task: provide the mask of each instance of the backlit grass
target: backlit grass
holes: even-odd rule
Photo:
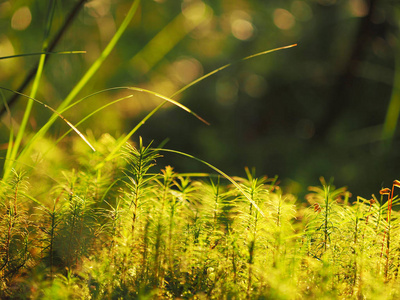
[[[395,179],[391,188],[378,189],[379,196],[366,199],[352,195],[344,188],[338,188],[321,178],[321,186],[310,188],[305,202],[280,189],[278,177],[257,176],[255,170],[245,169],[243,178],[231,176],[218,168],[218,162],[211,163],[187,153],[146,142],[136,136],[138,130],[168,102],[207,124],[203,118],[174,98],[195,84],[229,67],[231,63],[207,73],[168,96],[139,87],[110,87],[76,100],[77,96],[101,67],[120,39],[140,6],[140,0],[132,2],[122,22],[105,48],[56,109],[37,98],[47,54],[83,54],[74,50],[48,52],[48,42],[52,26],[55,2],[50,0],[44,33],[43,51],[4,57],[0,59],[13,59],[20,56],[41,55],[37,71],[30,93],[23,93],[1,86],[1,98],[9,116],[8,139],[4,148],[2,176],[0,186],[0,298],[45,299],[143,299],[151,298],[214,299],[395,299],[399,298],[400,230],[397,189],[400,185]],[[82,133],[77,127],[119,101],[134,101],[137,93],[148,94],[163,101],[127,133],[117,137],[105,133],[97,137],[89,131]],[[114,90],[126,90],[129,95],[112,99],[105,105],[95,108],[74,125],[63,115],[89,98]],[[160,159],[167,160],[174,155],[209,167],[209,173],[178,173],[172,165],[158,166]],[[39,129],[30,131],[28,122],[33,115],[33,104],[39,104],[53,114]],[[14,120],[5,93],[17,93],[27,101],[21,120]],[[50,127],[57,119],[67,124],[71,129],[57,139],[47,137]],[[235,63],[296,46],[292,44],[248,56]],[[62,148],[59,144],[72,129],[78,135],[69,139]],[[165,36],[167,29],[157,37]]]

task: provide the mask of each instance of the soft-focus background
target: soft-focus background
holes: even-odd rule
[[[397,121],[400,107],[400,44],[399,40],[400,4],[397,0],[298,0],[293,1],[233,0],[202,1],[198,0],[143,0],[138,14],[109,58],[81,93],[78,98],[106,88],[121,86],[139,86],[168,96],[197,78],[221,66],[257,52],[297,43],[297,47],[268,54],[237,64],[206,79],[175,98],[211,123],[209,127],[174,106],[166,106],[146,123],[134,138],[137,142],[139,134],[147,144],[153,140],[156,145],[169,138],[165,147],[189,153],[207,161],[231,175],[244,176],[244,166],[255,167],[258,175],[279,176],[283,187],[302,196],[308,185],[318,184],[318,177],[334,178],[336,186],[347,185],[352,193],[368,198],[383,186],[389,186],[393,179],[399,179],[400,143]],[[115,32],[132,2],[125,0],[88,0],[76,15],[75,19],[54,50],[86,50],[87,54],[53,55],[47,63],[38,98],[56,108],[99,55]],[[0,56],[41,51],[48,1],[13,0],[8,1],[0,0]],[[106,132],[117,137],[132,129],[161,100],[137,93],[132,98],[109,107],[81,125],[80,130],[97,138]],[[0,82],[3,87],[17,89],[37,62],[38,56],[0,60]],[[64,114],[73,124],[104,104],[130,93],[120,91],[100,94],[88,99]],[[194,161],[170,155],[159,163],[171,164],[179,172],[209,171]],[[62,26],[71,10],[79,1],[58,1],[52,36]],[[35,112],[30,121],[31,130],[36,131],[50,116],[51,112],[35,104]],[[12,115],[17,125],[21,118],[26,100],[19,98],[11,107]],[[9,115],[3,113],[0,140],[3,150],[8,140]],[[68,129],[62,121],[53,126],[51,134],[58,136]],[[67,148],[72,134],[62,144]],[[6,99],[12,95],[4,92]]]

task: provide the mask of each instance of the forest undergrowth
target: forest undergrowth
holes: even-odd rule
[[[254,172],[246,169],[246,178],[232,177],[241,190],[220,175],[200,174],[179,174],[170,166],[158,170],[156,163],[163,151],[139,144],[135,147],[127,144],[115,160],[96,170],[96,165],[102,162],[116,143],[111,136],[105,135],[94,144],[98,151],[92,153],[90,149],[79,154],[82,165],[76,170],[65,171],[51,189],[34,198],[31,193],[37,180],[31,180],[25,171],[14,171],[7,183],[1,185],[1,233],[0,256],[1,298],[54,299],[82,298],[86,299],[178,298],[210,299],[312,299],[352,298],[363,299],[395,299],[399,297],[400,236],[399,213],[393,209],[399,200],[394,194],[400,182],[395,180],[391,188],[382,189],[378,198],[351,200],[349,192],[344,188],[337,189],[321,177],[321,187],[309,187],[308,204],[298,203],[293,195],[283,193],[278,184],[277,178],[255,177]]]
[[[232,65],[227,64],[189,83],[169,97],[140,87],[112,87],[75,100],[115,47],[140,6],[140,0],[132,3],[121,24],[103,51],[55,110],[37,97],[47,55],[78,54],[83,51],[53,52],[49,44],[56,1],[49,1],[42,52],[0,58],[7,59],[36,54],[40,57],[29,95],[6,87],[0,87],[0,94],[9,122],[4,121],[8,139],[5,145],[0,186],[0,299],[345,299],[400,299],[400,214],[397,210],[399,181],[395,179],[390,187],[383,188],[369,199],[353,196],[344,188],[339,188],[321,178],[321,186],[310,188],[305,202],[281,190],[277,177],[257,177],[255,170],[245,169],[245,177],[231,177],[213,165],[189,154],[144,143],[140,137],[136,143],[131,141],[140,127],[168,102],[207,124],[205,120],[173,98],[191,86]],[[116,138],[108,134],[88,137],[76,128],[84,121],[115,103],[131,98],[139,92],[164,100],[128,133]],[[64,113],[90,97],[116,90],[125,90],[128,95],[96,108],[74,125],[64,117]],[[177,154],[184,159],[192,159],[210,168],[210,173],[177,173],[172,166],[158,167],[158,160]],[[30,133],[29,126],[35,103],[53,114],[43,126]],[[27,103],[21,120],[15,121],[5,94],[10,92],[24,98]],[[56,119],[66,123],[71,129],[56,141],[45,136]],[[71,130],[80,137],[70,139],[66,148],[57,146]],[[239,62],[282,49],[292,48],[295,44],[247,56]],[[72,166],[62,161],[73,161]]]

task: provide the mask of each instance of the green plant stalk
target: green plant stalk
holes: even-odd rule
[[[390,258],[390,254],[391,234],[391,220],[392,206],[394,191],[395,184],[393,184],[392,187],[391,191],[391,195],[388,195],[388,203],[387,222],[387,232],[386,251],[386,257],[385,272],[385,276],[386,282],[388,279],[389,266]]]
[[[165,254],[162,250],[163,231],[165,214],[166,207],[168,203],[168,196],[172,179],[169,175],[171,174],[170,170],[166,169],[164,173],[164,181],[162,186],[161,210],[158,218],[157,229],[156,243],[155,248],[156,246],[155,259],[155,274],[157,286],[158,288],[162,288],[163,284],[163,275],[166,271],[163,265],[163,262]],[[170,223],[170,229],[172,229],[172,225]],[[172,245],[168,245],[169,247]]]
[[[134,205],[132,217],[132,241],[134,237],[134,233],[137,217],[137,211],[138,209],[141,190],[141,188],[143,184],[144,179],[143,178],[144,173],[143,166],[143,155],[144,147],[143,149],[142,139],[140,139],[139,149],[138,166],[138,170],[135,175],[138,177],[134,180],[135,185],[134,188],[134,199],[129,206]]]
[[[50,231],[46,230],[45,231],[49,237],[49,243],[48,248],[49,246],[50,266],[50,278],[53,279],[54,277],[54,248],[56,233],[56,229],[60,222],[59,213],[61,211],[56,209],[56,206],[59,200],[63,194],[63,192],[61,192],[57,199],[53,202],[53,206],[52,210],[45,208],[44,209],[44,210],[48,215],[50,218]]]
[[[77,95],[86,85],[89,81],[96,73],[106,59],[110,54],[125,31],[133,18],[140,4],[140,0],[135,0],[129,10],[126,16],[117,31],[101,54],[97,60],[93,63],[89,69],[71,91],[58,108],[57,111],[61,111],[69,105]],[[32,138],[28,143],[21,153],[20,158],[28,155],[32,147],[36,141],[43,137],[57,118],[57,114],[53,114],[53,115],[49,120]]]
[[[358,277],[355,279],[357,280],[356,284],[358,288],[357,295],[358,298],[361,298],[362,292],[363,281],[364,281],[363,275],[365,255],[365,235],[371,213],[373,207],[373,203],[374,199],[370,199],[369,202],[369,206],[368,210],[366,214],[366,218],[364,226],[364,231],[363,229],[361,240],[362,242],[361,247],[357,247],[357,249],[359,249],[358,253],[355,252],[355,254],[359,255],[358,272]],[[355,258],[356,262],[356,267],[357,265],[357,257]]]
[[[279,229],[281,226],[282,210],[282,198],[280,195],[277,209],[277,217],[276,224]]]
[[[161,288],[161,277],[162,261],[161,252],[162,232],[162,226],[161,221],[160,219],[157,225],[156,233],[155,250],[154,259],[153,274],[155,281],[154,279],[154,284],[153,288],[155,289],[157,288]]]
[[[247,299],[250,299],[250,294],[252,286],[253,276],[253,267],[254,261],[257,235],[258,215],[258,211],[254,212],[254,219],[252,211],[253,206],[250,202],[249,219],[249,223],[253,218],[253,225],[252,223],[253,230],[252,235],[248,249],[249,254],[248,265],[248,274],[247,295]],[[247,169],[247,175],[249,176],[250,192],[250,197],[255,203],[255,197],[257,190],[257,179],[252,177]]]
[[[150,232],[149,234],[150,229],[150,225],[151,221],[149,217],[147,217],[146,223],[145,223],[143,236],[142,255],[141,272],[141,276],[143,279],[142,281],[145,285],[148,281],[149,273],[148,259],[149,253],[149,248]]]
[[[355,213],[355,219],[354,238],[354,242],[353,240],[354,245],[352,248],[353,252],[354,260],[352,287],[352,288],[356,287],[358,274],[362,276],[361,272],[362,266],[359,266],[357,259],[362,252],[363,243],[364,241],[362,235],[361,242],[361,250],[359,245],[360,243],[358,236],[358,231],[361,230],[360,217],[360,208],[361,204],[359,201],[359,197],[357,197],[357,209]]]
[[[170,211],[169,212],[169,220],[168,241],[168,246],[169,266],[169,270],[172,275],[172,278],[175,278],[174,269],[173,270],[174,254],[174,246],[172,240],[173,236],[174,224],[174,220],[176,209],[176,205],[177,203],[174,198],[172,198],[169,207]],[[164,201],[169,199],[167,197],[171,186],[173,177],[171,176],[173,172],[169,172],[165,174],[164,181],[164,197],[163,195]]]
[[[134,236],[136,221],[137,221],[137,217],[139,201],[140,196],[139,195],[140,190],[139,187],[142,183],[141,180],[135,187],[134,195],[133,206],[134,204],[132,215],[132,223],[131,227],[132,241],[134,237]]]
[[[15,164],[15,160],[17,156],[22,139],[24,135],[25,131],[30,115],[33,105],[34,101],[31,99],[29,99],[25,110],[24,115],[22,120],[10,155],[8,162],[6,162],[4,170],[3,179],[7,179],[11,171],[11,167]],[[50,0],[50,5],[46,25],[45,30],[44,43],[43,41],[42,51],[46,52],[48,45],[49,39],[49,35],[51,27],[55,9],[55,0]],[[40,81],[43,71],[45,61],[46,57],[46,54],[41,54],[39,63],[37,71],[30,95],[30,98],[35,98],[39,87]]]
[[[170,208],[169,225],[168,242],[169,252],[168,250],[169,262],[169,268],[171,273],[173,277],[175,277],[174,274],[173,264],[174,260],[174,245],[172,241],[174,226],[174,220],[176,209],[176,205],[173,203]]]
[[[393,183],[391,191],[390,199],[388,199],[388,207],[387,224],[388,228],[387,233],[386,257],[385,274],[386,281],[388,281],[389,264],[390,260],[390,254],[391,234],[391,227],[392,229],[391,223],[391,219],[392,207],[394,192],[395,187],[399,187],[399,181],[397,180],[396,179]]]
[[[127,146],[127,155],[126,159],[128,163],[132,169],[125,173],[128,179],[126,183],[129,191],[129,196],[130,201],[128,210],[132,213],[131,233],[132,243],[134,240],[134,236],[138,215],[138,209],[141,204],[141,200],[143,196],[146,183],[150,181],[155,176],[153,175],[149,177],[147,175],[148,170],[154,165],[154,161],[157,156],[156,152],[149,151],[149,146],[145,147],[144,148],[142,140],[140,137],[139,141],[139,145],[138,149],[131,146]]]
[[[252,275],[254,259],[255,243],[255,237],[254,239],[250,241],[250,245],[248,247],[249,256],[248,265],[248,275],[247,292],[246,290],[247,295],[247,299],[250,299],[250,295],[252,283]]]
[[[282,236],[283,231],[282,227],[282,223],[284,223],[280,220],[283,218],[282,213],[282,209],[283,203],[282,196],[279,196],[278,206],[276,208],[277,214],[276,221],[277,231],[275,234],[276,245],[275,246],[274,265],[277,265],[279,262],[279,255],[281,251],[282,241],[283,237]]]
[[[252,228],[251,227],[253,212],[253,207],[252,203],[250,203],[249,208],[249,220],[248,229]],[[251,179],[253,178],[249,178],[250,184],[252,185],[251,188],[249,197],[254,201],[254,184],[255,186],[254,180]]]
[[[329,235],[328,229],[329,219],[329,212],[330,208],[329,197],[329,186],[324,186],[325,194],[325,207],[324,226],[324,252],[326,252]]]
[[[218,205],[219,207],[220,191],[220,176],[218,176],[217,183],[216,185],[211,181],[214,193],[214,202],[213,221],[213,233],[215,234],[217,227],[218,216],[219,210]]]
[[[232,265],[233,277],[233,281],[235,284],[236,286],[237,282],[238,272],[238,267],[236,257],[237,259],[236,255],[237,249],[236,244],[236,240],[231,239],[233,240],[231,241],[232,247]],[[230,231],[229,233],[231,234]]]
[[[389,266],[390,258],[390,252],[391,234],[391,227],[390,222],[389,220],[387,231],[386,248],[386,255],[385,272],[385,280],[388,281]]]
[[[15,216],[18,215],[17,205],[18,193],[19,185],[21,177],[18,176],[18,174],[16,174],[16,178],[15,189],[13,199],[13,213]],[[11,207],[11,202],[10,205]]]
[[[385,241],[388,237],[389,239],[389,231],[390,229],[389,218],[385,227],[383,236],[381,249],[380,254],[380,259],[382,259],[384,251],[385,245]],[[386,204],[389,205],[390,197],[390,195],[388,195],[388,200]],[[389,245],[386,241],[386,246],[389,247],[390,243]],[[383,199],[383,194],[381,197],[381,202]],[[389,217],[389,213],[388,211],[388,215]],[[385,266],[386,268],[386,265]],[[386,275],[386,272],[385,273]]]
[[[70,226],[68,244],[67,263],[68,269],[71,269],[73,265],[74,255],[77,255],[74,250],[72,246],[76,244],[75,243],[74,238],[76,238],[76,227],[79,212],[78,210],[79,208],[76,200],[74,200],[74,196],[70,194],[69,205],[69,210],[72,210],[72,212],[68,212],[72,215],[68,216],[69,220],[70,219],[68,223],[69,228]]]
[[[51,219],[50,241],[50,250],[49,248],[50,254],[50,277],[53,278],[53,274],[54,258],[53,250],[54,246],[55,229],[56,225],[56,217],[55,204],[54,202],[53,210],[50,215]]]

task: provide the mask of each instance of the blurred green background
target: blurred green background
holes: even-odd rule
[[[400,3],[396,0],[297,0],[293,1],[231,0],[202,1],[198,0],[142,0],[139,11],[115,49],[78,98],[106,88],[121,86],[138,86],[169,96],[188,83],[221,66],[257,52],[297,43],[296,47],[261,56],[232,66],[195,85],[176,98],[211,123],[209,127],[183,111],[170,105],[166,106],[145,124],[134,137],[137,142],[139,134],[147,144],[154,140],[154,146],[169,138],[166,148],[183,151],[205,160],[231,175],[244,176],[244,166],[255,167],[258,175],[278,176],[284,188],[299,195],[306,193],[306,186],[318,184],[318,177],[333,178],[336,186],[347,185],[352,193],[368,198],[383,186],[389,186],[394,179],[399,179],[400,143],[397,121],[400,105],[400,46],[399,41]],[[55,47],[55,51],[86,50],[86,54],[52,55],[47,62],[37,98],[56,108],[103,50],[121,22],[132,2],[123,0],[58,1],[51,35],[55,36],[75,6],[74,19]],[[0,56],[41,51],[48,1],[0,1]],[[132,129],[161,100],[135,92],[134,97],[107,108],[80,126],[81,131],[97,138],[106,133],[118,137]],[[0,82],[3,87],[18,89],[39,57],[29,57],[0,60]],[[63,115],[74,123],[102,105],[129,94],[126,90],[100,94],[88,99]],[[168,154],[159,164],[171,165],[179,172],[210,171],[197,162]],[[35,104],[35,111],[30,121],[30,129],[35,132],[52,115],[44,107]],[[10,122],[9,114],[3,113],[0,140],[2,154],[7,146]],[[16,127],[22,116],[26,100],[18,98],[11,106],[12,116]],[[50,133],[57,137],[68,129],[64,122],[57,122]],[[71,133],[62,146],[67,148]],[[10,101],[11,93],[4,93]]]

